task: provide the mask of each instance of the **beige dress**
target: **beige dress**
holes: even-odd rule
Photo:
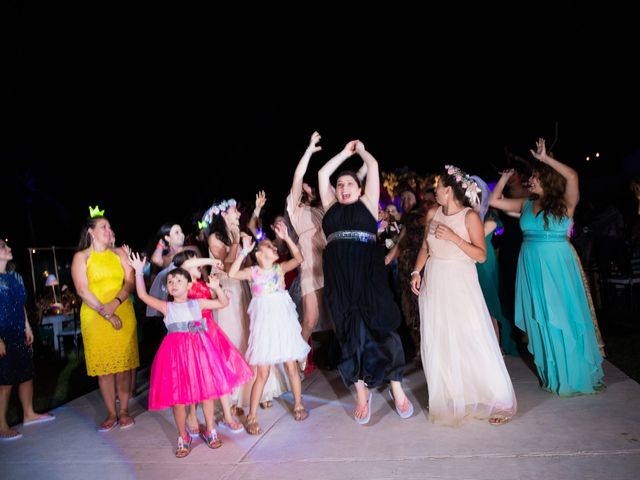
[[[421,354],[429,392],[429,420],[434,423],[449,425],[457,425],[471,418],[484,419],[494,416],[508,418],[516,414],[517,404],[511,380],[507,371],[478,279],[475,262],[451,241],[435,238],[435,231],[438,224],[444,224],[466,241],[470,240],[465,221],[468,207],[447,217],[440,206],[432,220],[427,237],[429,252],[419,296],[421,327]]]
[[[300,266],[300,279],[301,295],[304,296],[324,287],[324,278],[322,266],[322,253],[326,245],[326,238],[322,229],[322,221],[324,213],[323,208],[300,205],[300,198],[294,199],[290,193],[286,201],[286,206],[292,225],[298,236],[298,247],[305,259]]]

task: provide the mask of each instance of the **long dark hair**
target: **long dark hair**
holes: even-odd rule
[[[468,177],[465,172],[460,169],[451,174],[449,174],[446,168],[440,175],[440,180],[445,187],[450,187],[455,197],[463,206],[468,207],[472,207],[470,200],[465,194],[465,191],[462,186],[462,181],[457,181],[456,176],[461,176]]]
[[[533,195],[533,199],[539,199],[541,207],[541,212],[544,212],[544,217],[545,229],[548,230],[549,216],[550,215],[559,222],[563,217],[567,216],[567,207],[564,196],[566,189],[566,179],[550,166],[540,162],[534,167],[533,175],[537,176],[544,192],[544,196]]]
[[[108,221],[106,217],[102,216],[96,216],[91,218],[87,218],[86,222],[81,231],[80,238],[77,249],[79,251],[83,250],[87,248],[92,244],[91,239],[89,233],[89,229],[94,229],[99,221],[103,219]]]

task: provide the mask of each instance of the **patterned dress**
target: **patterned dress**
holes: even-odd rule
[[[87,370],[88,375],[95,376],[110,374],[130,370],[139,366],[139,359],[136,326],[136,319],[132,302],[129,297],[113,312],[122,320],[122,328],[117,330],[95,310],[83,303],[80,311],[81,329],[84,345]],[[124,280],[124,270],[122,266],[120,256],[108,249],[103,252],[91,251],[86,266],[89,289],[101,303],[107,303],[113,300],[118,292],[122,287]]]
[[[0,385],[16,385],[32,379],[34,374],[32,356],[33,352],[31,347],[25,344],[26,333],[24,308],[26,299],[26,293],[22,277],[16,272],[0,273],[0,337],[6,346],[6,355],[0,358]]]

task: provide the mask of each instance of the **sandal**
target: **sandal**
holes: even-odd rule
[[[111,417],[102,422],[98,428],[98,432],[107,432],[111,430],[117,426],[118,422],[117,418],[113,417]]]
[[[266,409],[274,407],[273,406],[273,402],[270,400],[268,400],[264,402],[260,402],[260,406],[262,409]]]
[[[232,415],[237,417],[244,416],[245,413],[243,409],[236,404],[231,406],[231,413]]]
[[[302,421],[308,418],[309,414],[304,407],[303,405],[293,409],[293,416],[296,421]]]
[[[187,456],[190,452],[191,442],[192,444],[192,438],[188,435],[186,435],[187,440],[181,436],[178,437],[178,446],[174,455],[178,458],[183,458]]]
[[[258,423],[256,418],[248,418],[245,427],[245,429],[249,435],[258,435],[262,434],[262,430],[259,424]]]
[[[216,430],[213,429],[207,432],[201,432],[200,435],[209,448],[214,449],[221,447],[223,443],[218,437]]]
[[[22,437],[22,434],[16,430],[10,429],[6,430],[0,430],[0,441],[9,441],[16,440]]]
[[[366,404],[367,412],[366,416],[361,418],[356,415],[358,407],[358,405],[356,405],[356,409],[354,412],[354,418],[357,423],[361,425],[365,425],[365,424],[369,423],[371,416],[371,410],[372,392],[369,390],[367,402]]]
[[[240,433],[244,430],[244,426],[241,423],[233,421],[234,422],[227,422],[223,420],[218,422],[218,427],[222,428],[230,432],[235,434]]]
[[[122,413],[121,412],[119,421],[120,429],[125,429],[130,427],[134,425],[135,421],[133,417],[127,413]]]
[[[495,417],[491,417],[488,419],[488,423],[493,426],[499,426],[509,422],[511,418],[512,417],[493,416]]]
[[[395,398],[391,389],[389,389],[389,394],[394,403],[397,414],[403,419],[410,418],[414,412],[414,408],[412,403],[409,399],[405,393],[405,401],[403,404],[399,405],[395,402]],[[406,408],[403,410],[400,408],[406,404]]]
[[[195,426],[197,427],[192,427],[187,424],[185,428],[187,433],[189,434],[191,438],[197,438],[199,437],[201,432],[200,425]]]

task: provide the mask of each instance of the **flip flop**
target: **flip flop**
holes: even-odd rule
[[[111,420],[113,421],[108,422],[106,421],[101,424],[98,428],[98,432],[106,432],[110,431],[115,428],[118,424],[118,420],[116,419]]]
[[[4,432],[13,432],[10,434],[5,434],[0,432],[0,441],[11,441],[19,439],[23,436],[22,435],[21,433],[15,430],[8,430]]]
[[[397,413],[401,418],[405,419],[409,418],[413,415],[414,411],[414,407],[408,396],[405,395],[406,398],[408,402],[408,407],[406,411],[402,412],[396,403],[392,392],[390,388],[389,390],[389,394],[393,402]]]
[[[369,394],[367,402],[367,416],[363,418],[357,418],[354,411],[354,418],[357,423],[361,425],[365,425],[365,424],[369,423],[371,416],[371,408],[372,394],[371,390],[369,390]]]
[[[221,421],[217,423],[218,427],[223,429],[231,433],[236,434],[240,433],[244,431],[244,426],[240,423],[238,421],[239,427],[235,429],[234,429],[227,423],[223,421]]]
[[[120,429],[126,429],[134,425],[135,421],[133,417],[132,416],[127,414],[120,417],[119,423]],[[129,421],[124,421],[122,420],[123,416],[124,418],[128,418],[131,420]]]
[[[37,418],[23,422],[23,426],[34,425],[34,424],[43,423],[55,420],[55,415],[48,413],[43,413],[45,414],[40,414]]]

